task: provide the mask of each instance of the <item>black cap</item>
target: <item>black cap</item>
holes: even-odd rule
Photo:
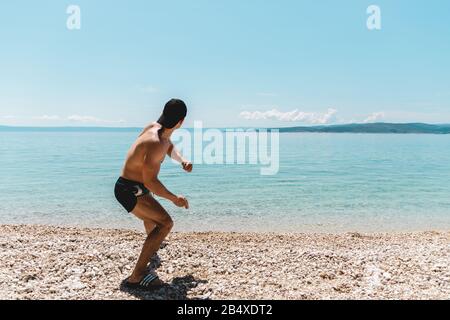
[[[172,99],[167,102],[165,106],[162,114],[158,121],[164,128],[171,129],[175,127],[179,121],[184,119],[187,114],[187,109],[186,105],[182,100],[178,99]]]

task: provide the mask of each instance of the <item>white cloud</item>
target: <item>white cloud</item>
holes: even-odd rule
[[[377,122],[384,118],[385,117],[385,113],[383,112],[374,112],[366,118],[363,122],[366,123],[370,123]]]
[[[107,120],[98,118],[91,116],[72,115],[68,117],[67,116],[67,120],[75,122],[88,123],[111,123],[109,124],[116,123],[123,123],[126,121],[122,120]]]
[[[19,117],[12,115],[6,115],[2,116],[3,119],[12,120],[12,119],[16,119]]]
[[[159,92],[159,89],[157,87],[150,85],[143,87],[141,89],[142,92],[149,93],[155,93]]]
[[[41,120],[50,121],[60,120],[61,118],[57,115],[44,115],[40,116],[34,118],[37,120]]]
[[[123,120],[111,120],[96,118],[98,117],[79,115],[75,114],[70,116],[64,117],[57,115],[44,115],[31,118],[31,119],[41,121],[53,121],[62,123],[63,124],[68,122],[66,121],[82,123],[103,124],[119,124],[127,122]],[[12,120],[16,119],[18,117],[10,116],[4,116],[3,118],[7,119]]]
[[[329,108],[326,113],[303,112],[296,109],[292,111],[288,112],[282,112],[275,108],[271,110],[262,112],[263,111],[244,111],[240,113],[240,117],[247,120],[275,120],[289,122],[299,122],[311,124],[326,124],[334,122],[336,118],[337,109]]]

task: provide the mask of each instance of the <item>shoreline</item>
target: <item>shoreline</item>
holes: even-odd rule
[[[264,228],[256,223],[252,225],[243,224],[239,227],[231,226],[222,220],[220,224],[211,226],[207,228],[202,225],[187,222],[184,220],[179,220],[178,216],[172,216],[176,224],[170,233],[187,234],[194,234],[211,233],[220,234],[283,235],[342,235],[355,233],[373,235],[391,235],[412,234],[432,232],[445,233],[450,232],[450,225],[443,223],[436,225],[433,224],[425,227],[420,227],[402,226],[404,227],[392,226],[389,228],[385,226],[378,226],[370,228],[366,226],[343,227],[339,225],[330,224],[326,225],[322,223],[316,224],[304,224],[299,227],[293,225],[289,228],[283,227]],[[70,221],[66,222],[44,221],[37,220],[25,224],[14,221],[7,221],[0,222],[0,226],[25,226],[65,228],[85,229],[97,231],[107,230],[143,232],[143,222],[131,215],[132,219],[128,223],[114,222],[109,223],[97,222],[84,222],[80,221],[76,222]],[[269,222],[260,225],[265,227]]]
[[[126,229],[85,228],[35,225],[0,225],[0,298],[5,299],[224,299],[448,299],[450,295],[450,272],[448,263],[450,255],[450,231],[382,233],[344,233],[340,234],[312,233],[291,233],[177,232],[171,233],[152,263],[166,286],[159,290],[147,293],[126,290],[120,284],[130,273],[145,237],[143,232]]]

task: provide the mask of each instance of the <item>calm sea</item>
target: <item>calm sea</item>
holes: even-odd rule
[[[164,199],[160,201],[173,216],[177,231],[202,231],[209,230],[232,231],[317,232],[450,230],[450,135],[328,134],[280,134],[280,168],[278,176],[261,176],[258,165],[196,165],[192,174],[187,174],[169,161],[164,162],[159,179],[173,192],[186,195],[190,201],[191,209],[187,211],[175,207]],[[0,132],[0,223],[29,223],[122,228],[141,228],[141,224],[119,206],[113,195],[113,186],[120,172],[124,157],[137,132]]]

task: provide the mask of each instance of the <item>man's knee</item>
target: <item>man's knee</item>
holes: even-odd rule
[[[169,231],[173,228],[174,224],[174,223],[171,217],[169,216],[168,216],[164,218],[158,225],[159,228],[162,229]]]
[[[165,228],[169,230],[169,231],[173,228],[174,224],[173,220],[169,217],[168,217],[164,223]]]

